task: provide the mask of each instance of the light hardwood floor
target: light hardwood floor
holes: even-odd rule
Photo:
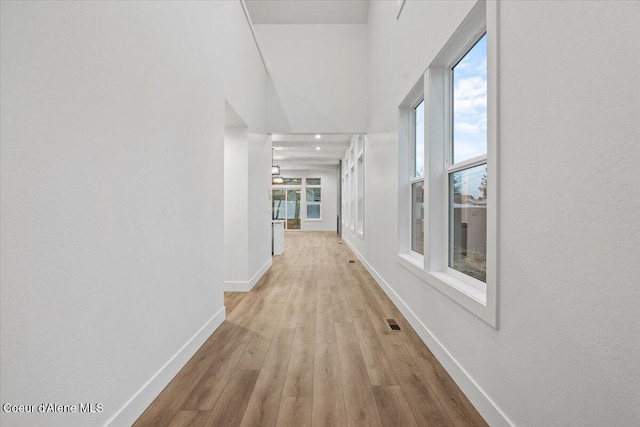
[[[311,233],[291,232],[286,234],[284,255],[275,257],[273,265],[251,292],[228,296],[227,301],[236,307],[227,311],[227,319],[199,350],[135,423],[136,427],[149,426],[292,426],[486,426],[485,422],[400,313],[345,244],[333,233]],[[402,330],[392,332],[385,319],[395,319]]]

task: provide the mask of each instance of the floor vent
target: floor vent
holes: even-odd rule
[[[386,319],[386,321],[388,324],[391,330],[396,331],[400,331],[402,330],[398,324],[397,323],[395,319]]]
[[[349,263],[355,263],[355,260],[349,260]]]

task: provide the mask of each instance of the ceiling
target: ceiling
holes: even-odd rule
[[[282,170],[307,170],[330,169],[334,170],[344,156],[345,152],[349,145],[352,134],[322,134],[318,140],[314,134],[272,134],[273,160],[273,164],[280,166]]]
[[[368,14],[369,0],[244,0],[253,24],[366,24],[368,20]]]

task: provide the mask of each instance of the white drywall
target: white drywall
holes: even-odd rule
[[[272,262],[271,253],[271,221],[270,198],[271,176],[271,138],[263,134],[251,134],[249,136],[248,159],[248,223],[247,227],[249,239],[248,262],[248,278],[251,288]]]
[[[248,127],[226,127],[224,145],[224,201],[223,205],[224,213],[224,282],[248,282],[249,225],[249,187],[248,183],[249,171],[248,155],[249,151],[249,142]],[[225,290],[237,290],[226,287]]]
[[[367,122],[367,26],[359,24],[349,25],[255,25],[255,32],[269,69],[270,76],[269,99],[269,127],[273,133],[355,133],[364,132]]]
[[[249,134],[247,127],[226,127],[224,162],[225,176],[224,195],[224,267],[225,291],[249,291],[265,271],[271,264],[271,221],[269,203],[271,139],[263,134]]]
[[[302,201],[301,210],[303,217],[301,224],[301,231],[337,231],[337,195],[338,186],[337,181],[338,173],[336,165],[336,170],[282,170],[281,175],[285,178],[303,178],[303,183],[305,178],[321,178],[321,195],[322,199],[321,204],[321,220],[306,220],[306,194],[303,190],[301,194]],[[280,186],[274,186],[275,189]]]
[[[104,411],[96,414],[0,414],[2,426],[72,426],[103,425],[124,408],[112,425],[129,425],[223,318],[223,147],[226,99],[230,102],[254,133],[266,134],[266,74],[239,2],[2,2],[1,7],[1,351],[1,403],[25,404],[54,403],[64,404],[103,403]]]
[[[474,2],[407,2],[398,22],[394,2],[371,2],[369,20],[370,113],[366,153],[366,180],[365,241],[345,234],[393,297],[491,425],[562,426],[640,425],[640,375],[636,355],[640,353],[639,230],[637,216],[640,206],[637,136],[640,132],[640,86],[638,82],[640,31],[640,4],[633,2],[499,2],[499,116],[498,301],[499,329],[496,330],[397,264],[397,107],[462,20]]]

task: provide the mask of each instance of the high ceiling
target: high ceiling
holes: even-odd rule
[[[289,134],[285,135],[275,134],[272,136],[273,158],[274,156],[273,164],[279,166],[284,170],[302,170],[335,169],[339,162],[344,157],[345,151],[350,144],[351,134],[324,134],[318,139],[316,135],[302,134]]]
[[[368,14],[369,0],[244,0],[253,24],[366,24],[368,20]]]
[[[266,24],[366,24],[368,20],[369,0],[244,0],[254,25]],[[302,170],[335,169],[349,145],[352,134],[322,134],[319,139],[313,134],[273,134],[272,138],[273,154],[273,164],[280,166],[284,170]]]

